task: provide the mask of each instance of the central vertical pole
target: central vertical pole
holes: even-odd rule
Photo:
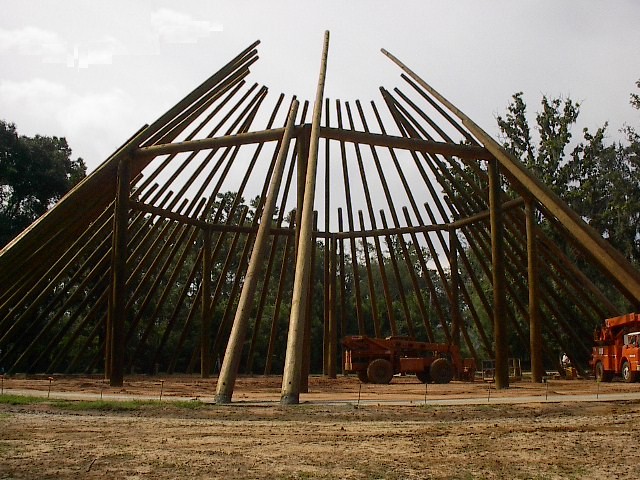
[[[504,236],[502,212],[500,197],[501,192],[500,179],[500,174],[497,160],[488,160],[489,194],[490,220],[491,229],[493,297],[493,315],[495,350],[495,389],[509,388],[508,348],[507,350],[505,303],[506,303],[504,261]]]
[[[216,389],[216,403],[230,403],[242,354],[242,346],[243,346],[249,322],[249,316],[253,305],[257,282],[261,272],[274,213],[290,143],[292,136],[299,102],[294,99],[291,105],[287,122],[271,179],[260,222],[236,312],[233,325],[227,346]]]
[[[324,42],[319,79],[313,114],[303,207],[299,243],[297,252],[294,285],[282,386],[281,399],[281,404],[299,404],[300,380],[303,359],[303,348],[305,328],[305,318],[307,296],[309,286],[313,237],[313,213],[318,152],[320,120],[322,108],[329,41],[329,32],[325,31]]]
[[[541,383],[543,378],[544,372],[542,357],[542,336],[540,322],[539,307],[538,284],[537,251],[536,231],[537,227],[535,217],[535,205],[532,199],[525,199],[525,206],[527,240],[528,262],[529,305],[530,333],[530,342],[531,362],[532,382]]]
[[[126,299],[126,273],[128,230],[128,223],[130,188],[130,157],[124,156],[118,165],[117,192],[115,209],[112,254],[112,283],[108,325],[110,329],[109,335],[110,343],[107,347],[110,353],[110,386],[119,387],[123,385],[124,371]]]

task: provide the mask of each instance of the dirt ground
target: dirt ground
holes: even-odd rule
[[[578,478],[637,478],[640,458],[636,444],[640,421],[640,400],[622,398],[622,394],[640,394],[640,384],[613,383],[597,385],[593,380],[551,380],[542,386],[525,381],[513,383],[509,389],[497,391],[483,382],[425,386],[412,377],[396,377],[390,386],[362,385],[353,377],[339,377],[338,381],[313,376],[299,406],[279,406],[281,377],[248,377],[238,379],[232,405],[212,405],[216,379],[203,380],[196,377],[138,377],[125,378],[124,388],[112,389],[97,377],[4,378],[4,394],[47,395],[51,384],[50,400],[26,405],[0,404],[0,479],[81,478],[135,479],[139,478],[302,479],[518,478],[553,479]],[[161,389],[163,400],[126,411],[85,408],[76,411],[60,407],[55,398],[110,399],[160,399]],[[454,401],[472,404],[443,405],[437,402]],[[189,401],[199,408],[184,408]]]

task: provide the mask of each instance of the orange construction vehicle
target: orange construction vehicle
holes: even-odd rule
[[[621,376],[625,382],[633,382],[640,379],[640,349],[639,345],[640,335],[640,314],[630,313],[622,316],[606,319],[603,326],[597,328],[594,334],[594,345],[590,362],[597,381],[610,382],[614,376]]]
[[[476,367],[473,359],[462,359],[459,348],[454,345],[421,342],[405,337],[372,338],[365,336],[348,336],[343,339],[345,364],[344,373],[356,373],[362,383],[389,384],[395,374],[415,374],[418,379],[424,383],[449,383],[453,378],[457,379],[473,381]]]

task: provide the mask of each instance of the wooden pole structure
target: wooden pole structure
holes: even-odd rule
[[[542,357],[542,336],[539,313],[538,282],[538,259],[536,234],[535,205],[532,200],[528,199],[525,204],[528,262],[529,307],[531,365],[532,381],[536,383],[541,383],[544,372]]]
[[[388,279],[386,273],[384,258],[381,247],[379,235],[375,234],[373,239],[377,257],[381,280],[383,288],[383,293],[387,310],[388,319],[392,335],[398,335],[397,326],[393,309],[393,302],[391,298]],[[373,230],[377,230],[375,215],[371,195],[360,148],[357,143],[354,146],[361,180],[365,197],[365,201],[369,215],[370,225]],[[356,130],[350,106],[347,101],[345,105],[347,112],[349,122],[349,126],[352,131]],[[361,229],[364,229],[363,223],[361,219]],[[362,212],[358,214],[362,219]]]
[[[479,139],[485,147],[496,159],[504,169],[505,173],[509,175],[517,182],[516,186],[525,189],[556,218],[577,242],[580,247],[616,282],[620,290],[632,303],[637,304],[640,298],[640,274],[629,262],[578,215],[565,204],[551,189],[529,173],[521,162],[510,155],[494,139],[451,103],[390,53],[382,48],[382,53],[395,63],[423,88],[437,99],[459,118],[472,135]]]
[[[361,238],[363,254],[365,260],[365,264],[367,275],[367,280],[369,288],[369,296],[375,337],[380,338],[384,336],[382,332],[378,311],[377,299],[374,282],[369,250],[369,243],[366,234],[363,234]],[[362,210],[357,210],[360,228],[364,232],[364,220]]]
[[[274,211],[280,187],[299,103],[294,99],[291,106],[284,134],[276,162],[275,170],[272,176],[257,235],[255,240],[232,328],[217,385],[215,403],[229,403],[231,400],[242,352],[243,345],[256,289],[258,278],[261,272],[263,260]]]
[[[292,247],[295,241],[295,237],[287,236],[283,250],[282,261],[279,278],[278,289],[276,295],[275,304],[273,312],[272,322],[266,356],[265,363],[264,375],[271,374],[273,360],[280,313],[286,279],[290,269],[290,263],[289,259]],[[293,228],[293,218],[290,223],[290,228]]]
[[[358,258],[356,246],[355,237],[350,237],[349,247],[350,246],[354,290],[358,331],[361,336],[366,334],[366,328],[362,305],[362,299],[360,283],[360,269],[358,265]],[[355,232],[355,225],[354,221],[350,182],[348,170],[345,143],[341,141],[340,144],[342,169],[344,186],[348,227],[349,232]],[[342,129],[342,118],[340,101],[336,99],[336,106],[338,126]],[[339,231],[342,232],[342,211],[339,207],[338,211],[339,219]]]
[[[112,271],[112,287],[109,307],[109,341],[108,348],[109,356],[108,360],[110,368],[108,372],[111,387],[122,387],[124,376],[124,357],[125,351],[124,344],[126,307],[126,286],[127,272],[126,274],[129,205],[130,189],[130,158],[126,156],[120,160],[118,167],[116,204],[114,217]]]
[[[500,201],[500,172],[496,161],[488,161],[489,185],[489,196],[491,229],[493,296],[494,306],[493,310],[494,316],[493,320],[494,328],[495,354],[495,385],[497,389],[509,388],[508,358],[505,313],[505,307],[506,299],[505,290],[503,237],[502,212]]]
[[[300,382],[305,327],[304,315],[306,311],[305,303],[307,296],[312,245],[313,241],[313,207],[314,203],[320,120],[322,108],[329,41],[329,31],[325,34],[320,73],[317,92],[314,107],[306,181],[301,225],[300,230],[300,242],[297,254],[294,285],[282,387],[281,404],[299,404]]]
[[[397,239],[403,253],[407,270],[409,271],[415,296],[417,300],[429,342],[435,342],[435,337],[429,319],[429,314],[425,307],[421,289],[419,285],[416,272],[403,235],[398,233]],[[390,210],[395,227],[398,228],[400,224],[397,212],[384,174],[378,156],[372,147],[374,159]],[[386,131],[378,110],[374,102],[372,100],[371,105],[382,133],[386,135]],[[389,147],[388,150],[397,168],[399,165],[397,157],[393,148]],[[384,228],[388,228],[383,211],[381,211],[381,216]],[[365,131],[369,130],[364,120],[364,116],[362,115]]]

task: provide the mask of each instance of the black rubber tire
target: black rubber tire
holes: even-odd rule
[[[367,371],[367,377],[371,383],[380,384],[389,384],[393,376],[393,368],[391,363],[385,359],[379,358],[371,361],[368,366]]]
[[[358,371],[357,374],[358,379],[363,383],[369,383],[369,379],[367,375],[367,371],[363,370],[364,371]]]
[[[429,370],[427,370],[420,372],[416,372],[416,376],[419,381],[426,384],[431,383],[431,379],[430,375]]]
[[[431,363],[430,368],[430,376],[434,383],[439,384],[446,384],[450,382],[453,378],[453,368],[450,362],[445,358],[438,358]]]
[[[632,371],[631,366],[629,362],[625,360],[622,365],[622,367],[621,371],[623,380],[627,383],[631,383],[635,382],[636,378],[636,372]]]

